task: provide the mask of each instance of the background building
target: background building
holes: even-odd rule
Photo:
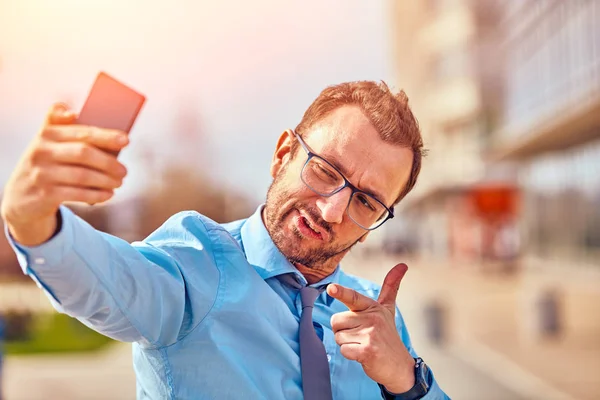
[[[394,54],[400,86],[406,88],[423,130],[426,147],[431,149],[416,191],[408,196],[399,218],[389,225],[385,240],[398,250],[409,254],[413,265],[422,269],[427,283],[420,290],[430,293],[428,298],[451,315],[449,326],[453,343],[464,343],[464,352],[481,361],[480,366],[493,365],[499,380],[504,380],[524,398],[595,398],[600,395],[600,341],[600,316],[592,305],[600,302],[600,1],[519,1],[433,0],[394,3]],[[510,276],[483,275],[479,272],[510,271]],[[527,378],[521,382],[510,371],[517,371]],[[489,358],[472,349],[482,347]],[[575,369],[582,372],[576,378],[569,372]],[[551,362],[556,359],[567,360],[565,364]]]
[[[447,257],[476,261],[493,253],[493,244],[488,238],[488,232],[494,230],[499,221],[486,218],[487,209],[482,209],[475,195],[484,195],[485,199],[507,192],[512,196],[511,170],[505,168],[488,171],[483,160],[490,135],[498,119],[503,94],[502,69],[504,57],[498,48],[500,10],[496,1],[440,0],[420,2],[395,2],[395,55],[399,86],[406,88],[422,129],[426,146],[429,151],[417,188],[400,207],[405,216],[401,226],[389,224],[390,240],[394,237],[403,237],[413,251],[442,259]]]
[[[599,270],[600,250],[600,2],[589,0],[570,2],[545,0],[533,2],[506,2],[502,4],[504,15],[502,26],[506,34],[500,45],[506,56],[506,66],[504,76],[506,95],[500,129],[494,132],[492,161],[512,161],[519,166],[519,182],[525,193],[522,230],[529,254],[548,262],[570,268],[576,265],[593,264]]]
[[[420,183],[404,204],[405,218],[400,225],[389,224],[392,235],[386,240],[410,243],[417,253],[442,258],[450,257],[462,260],[511,260],[520,255],[561,260],[562,264],[591,263],[598,259],[600,197],[600,40],[599,1],[568,2],[548,0],[526,2],[504,1],[437,0],[417,3],[398,2],[394,4],[398,22],[395,26],[395,53],[399,85],[405,87],[421,124],[430,156],[425,163]]]

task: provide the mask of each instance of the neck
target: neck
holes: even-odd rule
[[[324,264],[317,267],[313,266],[311,267],[303,265],[304,264],[294,263],[294,265],[298,270],[305,278],[309,284],[313,284],[322,280],[334,273],[334,272],[342,258],[343,258],[344,254],[339,255],[329,260]]]
[[[295,265],[298,270],[305,278],[309,284],[313,284],[322,280],[333,273],[333,271],[328,271],[326,272],[322,270],[316,270],[297,264]]]

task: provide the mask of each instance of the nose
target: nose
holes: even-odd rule
[[[319,198],[316,203],[321,213],[322,218],[329,223],[336,223],[338,224],[342,222],[344,214],[348,205],[351,192],[350,188],[346,188],[331,196]]]

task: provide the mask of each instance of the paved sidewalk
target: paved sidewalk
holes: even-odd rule
[[[496,382],[513,391],[515,395],[507,398],[582,400],[600,399],[600,313],[597,308],[600,303],[600,274],[566,275],[565,270],[531,270],[512,277],[487,274],[483,274],[481,266],[454,265],[429,260],[404,260],[388,256],[369,256],[369,262],[357,255],[352,258],[346,269],[380,283],[388,270],[399,261],[406,261],[410,268],[401,286],[398,301],[407,322],[417,349],[423,348],[432,354],[443,353],[467,363]],[[555,339],[545,339],[538,334],[535,321],[539,316],[537,305],[540,294],[547,289],[559,289],[564,334]],[[431,301],[439,301],[446,307],[448,324],[448,345],[438,350],[427,338],[427,325],[423,306]]]
[[[135,378],[131,360],[131,345],[122,343],[116,343],[106,350],[96,353],[63,356],[47,355],[25,356],[11,356],[6,359],[3,393],[6,400],[37,400],[50,399],[73,400],[135,400]]]

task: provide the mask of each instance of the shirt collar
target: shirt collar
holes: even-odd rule
[[[262,215],[264,204],[261,204],[257,209],[254,214],[249,217],[241,228],[241,239],[247,260],[264,280],[286,273],[294,273],[298,275],[303,283],[307,283],[305,279],[295,266],[289,262],[287,258],[280,252],[273,242],[263,222]],[[331,283],[339,283],[340,268],[339,264],[333,273],[322,280],[309,286],[319,286]]]

